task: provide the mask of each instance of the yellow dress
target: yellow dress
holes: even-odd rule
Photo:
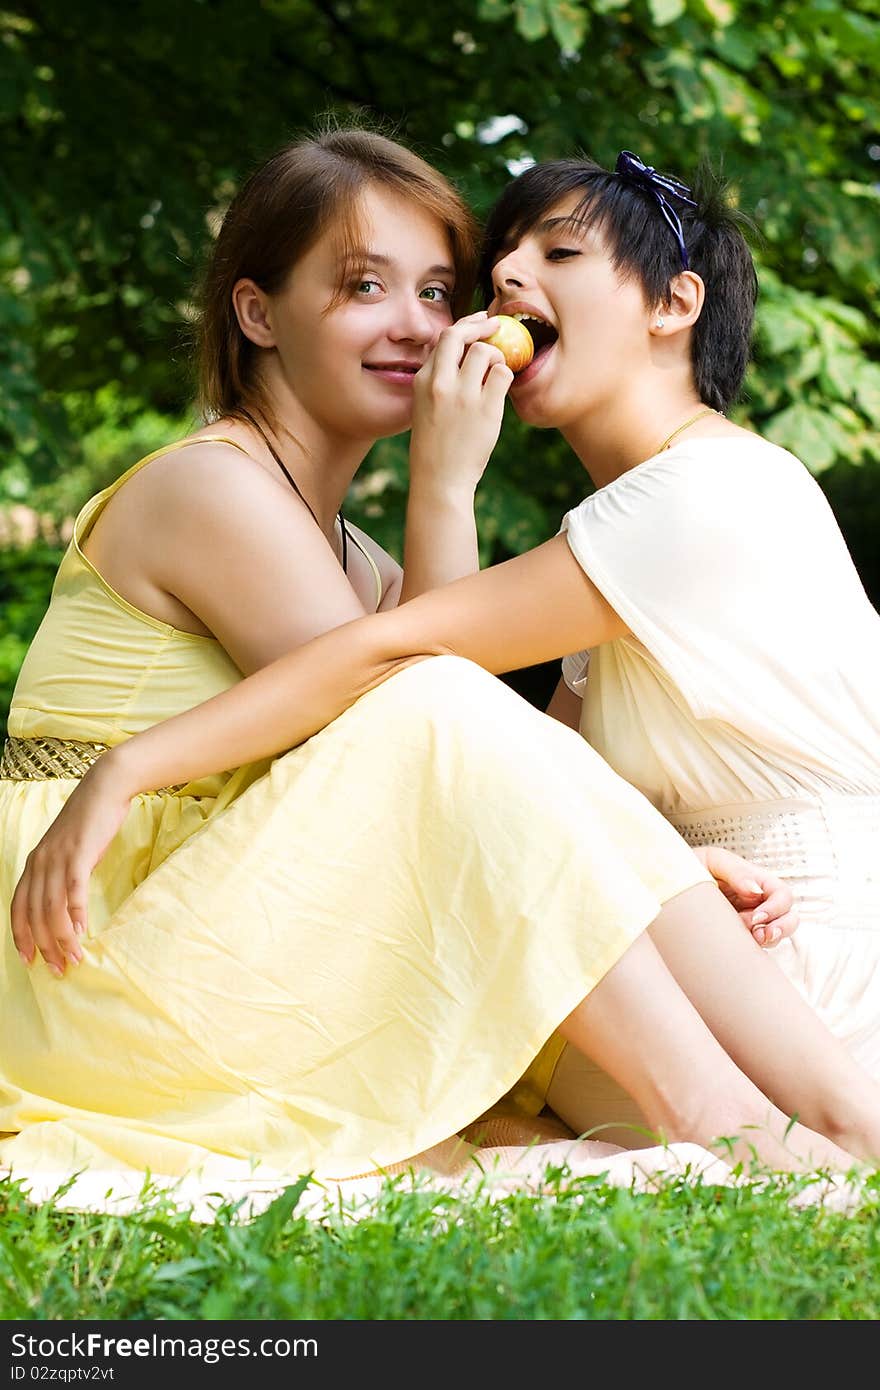
[[[19,1176],[95,1169],[169,1175],[259,1172],[344,1177],[403,1161],[461,1130],[507,1094],[536,1111],[560,1043],[553,1031],[637,938],[667,898],[708,877],[680,836],[573,731],[548,718],[478,666],[452,655],[407,667],[301,746],[272,761],[138,798],[92,878],[85,961],[58,980],[39,959],[27,969],[6,925],[0,948],[0,1132],[0,1164]],[[241,676],[216,640],[182,633],[134,608],[107,586],[80,549],[101,509],[134,469],[84,506],[57,576],[48,611],[23,664],[10,712],[10,736],[115,743],[230,686]],[[0,782],[0,897],[4,918],[26,858],[77,783],[59,776]]]

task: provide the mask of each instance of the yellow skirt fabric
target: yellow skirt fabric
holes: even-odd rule
[[[598,983],[670,898],[708,876],[678,834],[575,733],[544,715],[477,666],[454,656],[419,662],[391,678],[307,743],[283,756],[219,811],[208,799],[160,793],[136,798],[128,819],[93,876],[85,961],[58,981],[41,961],[25,968],[6,929],[0,952],[0,1132],[0,1164],[16,1174],[70,1174],[84,1167],[176,1177],[260,1166],[262,1172],[342,1178],[398,1163],[459,1132],[543,1067],[540,1054],[566,1015]],[[1,903],[7,907],[27,855],[76,783],[0,782]]]

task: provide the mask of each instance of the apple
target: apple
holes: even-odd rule
[[[522,370],[531,362],[534,352],[534,342],[528,330],[522,322],[508,315],[498,315],[499,327],[486,341],[490,344],[499,348],[503,354],[507,365],[512,372],[516,373]]]

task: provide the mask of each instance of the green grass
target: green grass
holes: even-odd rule
[[[877,1219],[880,1173],[868,1178],[860,1205],[846,1213],[819,1204],[795,1205],[805,1180],[777,1177],[732,1187],[712,1187],[693,1178],[668,1177],[650,1194],[549,1169],[550,1193],[539,1197],[520,1192],[493,1200],[476,1190],[465,1196],[438,1194],[407,1178],[389,1179],[368,1212],[352,1204],[330,1204],[309,1216],[296,1212],[304,1183],[290,1188],[258,1217],[246,1220],[233,1204],[220,1205],[213,1223],[199,1222],[161,1196],[147,1194],[136,1214],[112,1216],[66,1211],[56,1204],[30,1204],[16,1182],[0,1183],[0,1319],[212,1320],[335,1319],[374,1320],[876,1320],[880,1315],[880,1224]]]

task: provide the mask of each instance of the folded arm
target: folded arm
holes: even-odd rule
[[[88,882],[93,869],[126,816],[132,796],[240,766],[291,749],[319,731],[365,694],[411,663],[435,655],[458,654],[496,673],[534,665],[587,645],[593,646],[626,633],[623,623],[583,573],[561,535],[525,555],[434,590],[396,608],[338,626],[258,670],[228,690],[133,737],[103,755],[84,778],[30,856],[12,902],[12,929],[19,952],[30,962],[37,948],[59,975],[82,954],[79,938],[87,922]]]
[[[580,568],[561,535],[525,555],[444,586],[391,610],[344,624],[276,660],[227,691],[128,740],[103,758],[119,767],[119,785],[130,795],[247,764],[294,747],[327,725],[360,697],[415,660],[452,653],[473,661],[495,674],[544,662],[583,646],[594,646],[625,634],[625,625]]]

